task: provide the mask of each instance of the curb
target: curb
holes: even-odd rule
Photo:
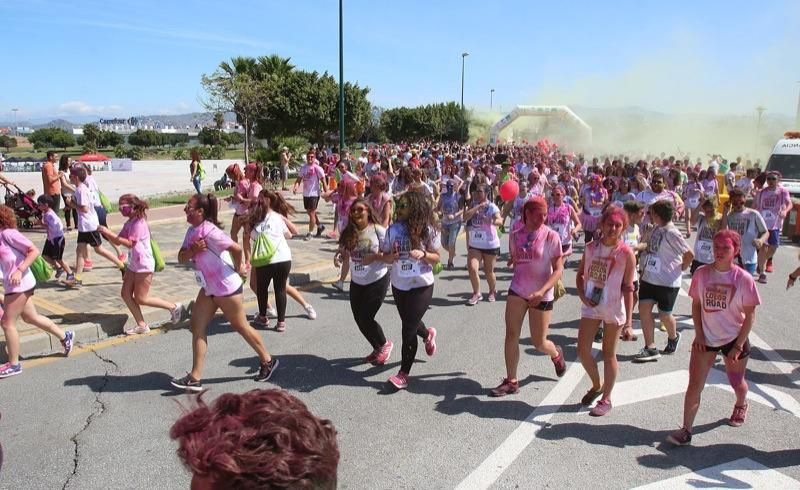
[[[96,321],[88,321],[72,324],[59,324],[62,329],[74,331],[76,343],[87,344],[124,334],[124,329],[129,326],[133,326],[133,319],[127,311],[121,310],[117,312],[87,314],[86,317],[97,317]],[[35,357],[58,356],[63,350],[57,338],[41,331],[37,330],[30,333],[20,334],[20,358],[24,360]],[[296,288],[324,283],[339,275],[339,270],[332,265],[330,260],[316,262],[300,267],[290,273],[289,283]],[[187,309],[187,318],[176,324],[172,324],[166,311],[148,308],[143,311],[145,320],[152,329],[166,328],[171,329],[188,327],[191,311]],[[243,302],[247,303],[257,298],[245,283]],[[0,363],[7,362],[6,343],[4,338],[0,343]],[[179,300],[186,307],[195,298],[193,297]]]

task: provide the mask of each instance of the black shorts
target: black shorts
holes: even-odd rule
[[[243,286],[240,286],[237,290],[230,294],[226,295],[212,295],[206,294],[205,289],[202,289],[203,295],[209,297],[213,298],[214,297],[230,297],[242,294],[243,292]]]
[[[62,260],[65,247],[65,240],[64,236],[60,236],[55,238],[52,243],[48,238],[45,243],[42,252],[42,256],[55,260]]]
[[[713,347],[706,345],[706,351],[713,352],[721,352],[723,356],[727,356],[734,347],[738,339],[735,339],[730,342],[726,344],[721,346]],[[743,346],[742,351],[740,358],[744,357],[748,357],[750,353],[750,344],[748,339]]]
[[[676,288],[663,286],[654,285],[641,280],[639,294],[639,302],[652,301],[656,303],[660,313],[671,313],[674,307],[680,288]]]
[[[304,195],[303,200],[304,209],[307,211],[316,211],[319,201],[319,196],[305,197]]]
[[[95,230],[91,232],[78,232],[77,243],[82,243],[87,244],[93,247],[101,246],[102,240],[100,232]]]
[[[538,305],[531,308],[541,311],[552,311],[555,301],[541,301]],[[515,292],[513,289],[509,288],[507,295],[510,296],[515,296],[523,299],[527,299],[526,298]]]
[[[471,250],[479,252],[482,254],[497,256],[499,256],[501,252],[499,247],[494,249],[482,249],[474,247],[469,247],[469,250]]]

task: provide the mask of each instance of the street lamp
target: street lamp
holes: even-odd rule
[[[19,109],[17,108],[12,108],[12,112],[14,113],[14,136],[17,136],[17,113]]]
[[[464,76],[465,58],[470,54],[467,52],[463,52],[461,56],[462,56],[462,65],[461,88],[461,127],[460,135],[462,142],[464,138],[464,126],[465,122],[464,117]]]
[[[339,151],[340,159],[343,153],[345,143],[344,102],[344,90],[343,67],[343,0],[339,0]]]
[[[492,88],[490,91],[490,111],[492,110],[493,106],[493,94],[495,91],[496,90]]]
[[[758,115],[756,131],[756,135],[754,145],[754,159],[757,153],[758,147],[758,142],[760,134],[760,128],[763,114],[766,110],[766,108],[762,106],[759,106],[754,109],[757,111]]]

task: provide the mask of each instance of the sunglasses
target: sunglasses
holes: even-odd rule
[[[776,181],[778,180],[777,177],[773,176],[771,176],[766,179],[769,181]]]
[[[188,205],[184,207],[184,212],[188,212],[195,211],[199,208],[188,206]]]
[[[397,205],[397,209],[405,209],[409,207],[410,206],[406,203],[400,203]]]

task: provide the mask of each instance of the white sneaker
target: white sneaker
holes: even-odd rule
[[[125,335],[134,335],[145,334],[150,332],[150,328],[149,325],[142,326],[136,325],[124,331]]]
[[[304,308],[307,314],[307,316],[310,320],[314,320],[318,317],[312,305],[308,304],[304,307]]]
[[[171,324],[175,324],[179,323],[183,316],[185,310],[184,306],[180,303],[176,303],[176,307],[170,311],[171,319]]]
[[[343,291],[344,289],[344,282],[341,280],[339,280],[331,284],[336,289],[340,291]]]
[[[273,318],[277,317],[277,312],[276,308],[272,307],[268,307],[266,311],[267,316],[269,317],[273,317]]]

